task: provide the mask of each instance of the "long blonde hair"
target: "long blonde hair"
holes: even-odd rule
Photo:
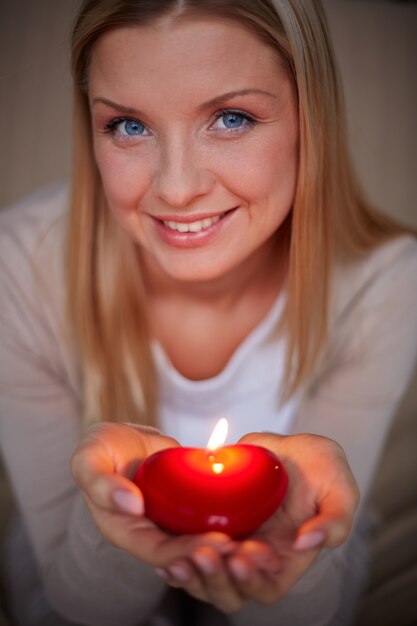
[[[396,224],[373,209],[366,200],[355,177],[347,147],[344,107],[325,17],[319,1],[303,0],[86,0],[82,5],[72,35],[72,65],[75,95],[75,132],[73,177],[68,246],[69,308],[81,362],[86,423],[99,420],[132,421],[153,425],[157,424],[157,390],[151,353],[145,290],[142,283],[135,244],[126,237],[108,210],[92,149],[92,136],[87,94],[89,60],[95,43],[104,32],[125,25],[145,25],[167,14],[177,19],[208,15],[236,20],[249,28],[277,51],[295,81],[299,106],[300,145],[298,181],[291,217],[289,245],[288,295],[284,319],[287,344],[286,390],[288,395],[298,389],[313,371],[327,337],[329,293],[332,265],[336,255],[361,255],[403,230]]]

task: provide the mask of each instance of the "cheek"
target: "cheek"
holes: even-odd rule
[[[276,141],[271,138],[234,153],[234,158],[228,160],[226,169],[229,188],[233,189],[235,193],[255,206],[260,205],[267,208],[271,205],[284,211],[291,208],[295,192],[298,168],[298,147],[296,139],[288,138]]]
[[[137,205],[147,188],[148,172],[146,167],[143,163],[143,159],[138,159],[134,154],[116,150],[100,150],[99,145],[95,151],[96,161],[100,174],[105,194],[112,209],[117,213],[124,213],[136,210]]]
[[[298,166],[299,162],[298,149],[298,142],[296,138],[295,140],[286,142],[281,145],[271,147],[270,153],[264,168],[265,184],[269,189],[271,194],[274,194],[278,203],[284,208],[286,207],[291,208],[293,204],[298,176]]]

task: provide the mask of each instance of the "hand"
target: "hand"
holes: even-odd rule
[[[319,547],[336,548],[348,538],[354,519],[354,515],[359,502],[359,491],[344,452],[340,445],[326,437],[309,434],[283,436],[267,433],[251,433],[242,438],[239,443],[249,443],[262,446],[272,451],[283,463],[289,476],[289,489],[283,505],[276,514],[286,517],[291,528],[297,530],[294,548],[298,551]],[[269,529],[270,524],[274,525],[274,517],[260,529],[260,534]]]
[[[139,463],[158,450],[179,445],[174,439],[162,435],[155,429],[125,424],[103,423],[93,427],[73,455],[71,466],[74,478],[81,490],[90,512],[101,534],[112,544],[128,552],[137,558],[157,568],[167,568],[173,561],[189,557],[193,549],[199,546],[212,546],[221,554],[228,552],[235,544],[223,533],[207,533],[203,535],[173,536],[160,529],[144,516],[144,506],[142,493],[132,480]]]
[[[213,548],[199,546],[194,549],[190,560],[181,559],[163,573],[171,586],[181,587],[196,598],[209,602],[224,612],[233,612],[240,609],[248,599],[265,605],[275,603],[285,595],[315,560],[321,547],[333,548],[343,543],[350,531],[359,497],[358,490],[342,448],[332,440],[312,435],[279,436],[270,434],[253,433],[244,437],[240,442],[260,445],[273,451],[284,463],[289,476],[289,490],[283,506],[249,539],[236,543],[236,549],[229,555],[221,556]]]

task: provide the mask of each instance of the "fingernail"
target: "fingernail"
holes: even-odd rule
[[[239,562],[233,561],[230,564],[233,574],[238,580],[243,581],[247,581],[249,578],[249,572],[246,566]]]
[[[164,569],[160,568],[155,568],[155,571],[158,576],[163,579],[166,580],[169,578],[169,575]]]
[[[186,582],[190,579],[189,573],[183,566],[178,564],[179,565],[173,565],[168,568],[168,570],[169,574],[181,582]]]
[[[312,531],[312,532],[301,535],[296,539],[293,545],[293,549],[300,551],[302,551],[318,547],[324,542],[325,536],[324,532],[320,531]]]
[[[193,555],[193,558],[201,571],[205,574],[209,575],[214,574],[216,569],[215,565],[212,560],[207,555],[198,553]]]
[[[113,500],[117,507],[122,511],[130,514],[137,515],[144,515],[144,504],[142,499],[135,495],[127,491],[119,490],[113,493]]]

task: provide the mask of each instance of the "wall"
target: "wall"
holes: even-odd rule
[[[387,212],[413,225],[417,224],[417,5],[395,4],[384,2],[325,0],[324,4],[326,9],[345,90],[351,137],[351,146],[360,176],[372,199]]]

